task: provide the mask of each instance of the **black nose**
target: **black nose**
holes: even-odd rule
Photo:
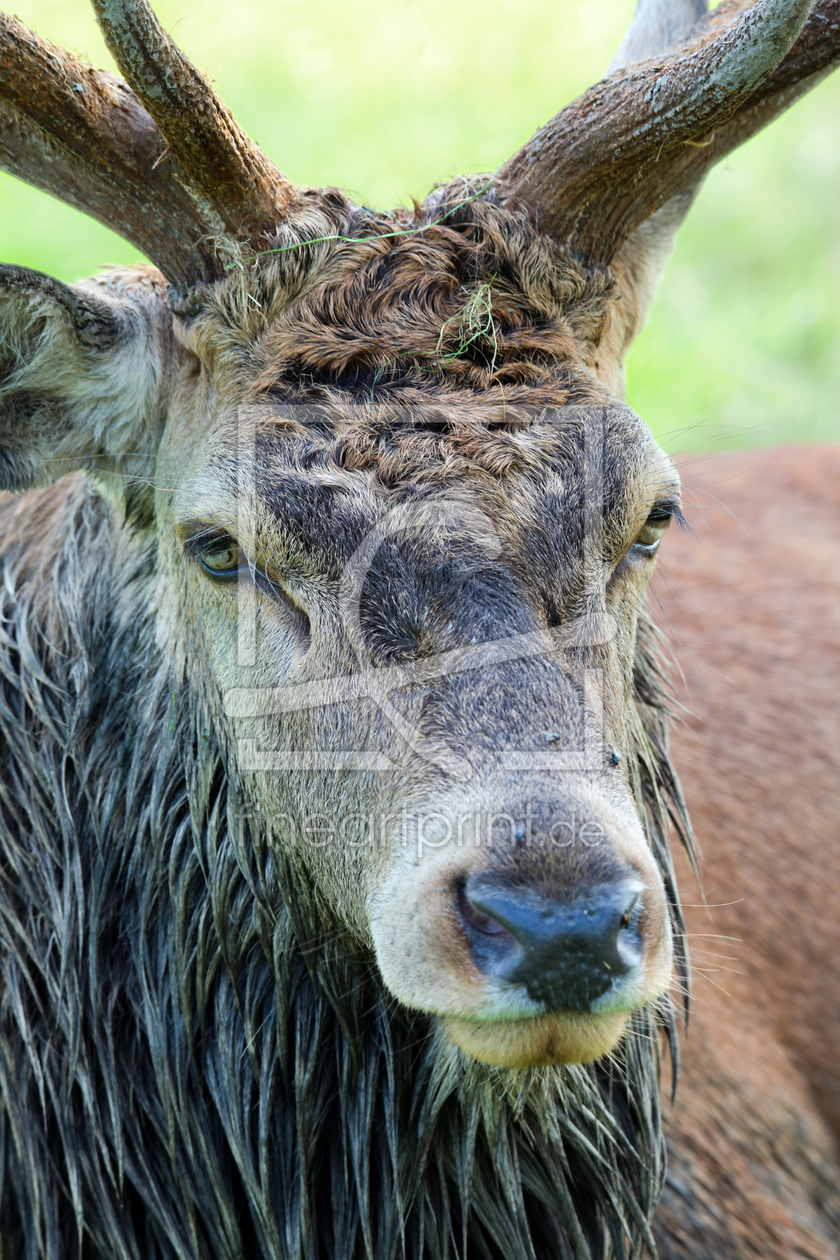
[[[476,964],[484,974],[525,988],[529,996],[550,1011],[586,1011],[618,981],[638,969],[644,951],[639,925],[643,885],[633,876],[603,883],[564,902],[531,887],[507,887],[479,875],[469,878],[459,896],[459,915]]]

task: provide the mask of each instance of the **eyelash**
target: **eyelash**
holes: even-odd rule
[[[685,526],[685,519],[678,505],[670,502],[665,502],[654,505],[639,532],[640,536],[650,526],[662,525],[660,536],[648,544],[641,541],[639,536],[633,544],[633,548],[647,555],[654,555],[658,549],[665,533],[675,519],[679,527]]]
[[[205,575],[216,585],[232,584],[246,573],[254,585],[283,607],[297,621],[300,634],[307,640],[311,637],[311,624],[308,614],[265,571],[254,564],[234,538],[225,532],[208,531],[199,529],[192,537],[185,540],[185,550],[189,557],[199,565]],[[238,563],[229,569],[214,570],[206,562],[203,554],[215,547],[220,550],[235,549],[238,554]]]
[[[188,556],[199,565],[203,572],[215,581],[228,581],[239,576],[244,567],[242,561],[246,559],[248,571],[253,573],[252,567],[237,542],[228,533],[203,530],[193,535],[185,541],[185,550]],[[220,551],[229,549],[238,553],[238,563],[228,569],[213,569],[207,562],[206,557],[213,549]]]

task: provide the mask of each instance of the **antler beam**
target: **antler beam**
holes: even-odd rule
[[[692,187],[709,167],[812,86],[820,73],[840,59],[840,0],[762,0],[744,13],[744,0],[728,0],[694,28],[686,42],[664,58],[654,58],[613,75],[590,89],[542,128],[498,173],[496,179],[502,201],[526,207],[540,230],[569,243],[593,263],[609,263],[628,235],[671,197]]]

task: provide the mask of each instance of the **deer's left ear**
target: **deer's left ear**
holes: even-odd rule
[[[153,468],[165,410],[171,352],[171,319],[165,279],[151,267],[114,270],[98,280],[67,286],[45,275],[19,267],[0,265],[0,489],[21,490],[48,484],[69,472],[83,469],[112,484],[119,499],[119,485],[138,480],[148,484]]]

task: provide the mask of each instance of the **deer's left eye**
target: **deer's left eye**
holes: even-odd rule
[[[210,575],[217,578],[231,578],[237,575],[244,563],[244,554],[236,540],[227,535],[206,540],[194,545],[194,553],[201,567]]]
[[[648,517],[638,534],[634,544],[640,551],[651,554],[656,550],[662,537],[670,525],[673,515],[670,511],[663,509],[656,509]]]

